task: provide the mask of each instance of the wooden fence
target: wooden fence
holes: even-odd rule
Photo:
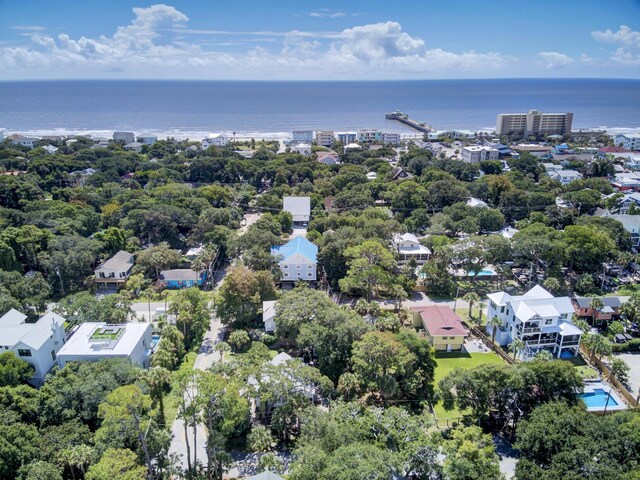
[[[601,372],[603,377],[618,391],[633,408],[638,407],[640,398],[640,394],[635,398],[628,390],[625,385],[620,382],[617,378],[604,363],[604,362],[595,355],[592,362],[591,357],[591,353],[589,349],[582,344],[580,344],[580,352],[587,363],[591,363]]]
[[[462,323],[489,348],[501,358],[510,365],[515,363],[514,359],[503,351],[499,346],[494,344],[491,340],[478,326],[474,325],[470,325],[466,322]]]

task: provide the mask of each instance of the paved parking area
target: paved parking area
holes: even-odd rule
[[[640,391],[640,353],[620,353],[615,356],[620,358],[626,362],[630,366],[629,377],[629,383],[630,391],[633,395],[637,395]]]

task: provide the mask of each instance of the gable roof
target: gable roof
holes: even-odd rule
[[[611,297],[600,297],[604,306],[606,307],[610,307],[614,308],[619,307],[623,304],[618,296],[613,296]],[[580,308],[589,308],[592,300],[595,297],[577,297],[573,300],[578,306]]]
[[[295,254],[300,254],[314,263],[316,263],[316,259],[318,251],[318,247],[307,239],[301,236],[297,236],[282,246],[271,246],[271,255],[284,257],[284,261]]]
[[[275,317],[276,311],[276,305],[277,301],[273,300],[275,301],[263,301],[263,321],[265,322],[270,319]]]
[[[26,323],[27,316],[14,309],[12,309],[0,318],[0,343],[4,346],[12,347],[19,343],[22,343],[34,349],[40,348],[52,334],[52,323],[58,327],[62,327],[64,323],[64,318],[52,312],[50,312],[43,316],[36,323]]]
[[[419,313],[424,327],[431,336],[464,336],[468,333],[462,324],[460,318],[449,306],[436,305],[414,309]]]
[[[161,271],[160,275],[160,279],[166,281],[173,281],[171,280],[180,281],[192,280],[194,281],[198,280],[201,275],[197,272],[191,269],[171,269]]]

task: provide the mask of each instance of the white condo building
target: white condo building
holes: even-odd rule
[[[496,130],[496,135],[507,135],[511,134],[524,136],[541,134],[546,135],[556,134],[563,135],[570,134],[573,117],[573,113],[543,113],[537,110],[529,110],[529,113],[523,113],[501,114],[497,115]]]
[[[462,160],[468,163],[479,163],[480,161],[491,160],[499,160],[499,151],[495,148],[484,146],[468,146],[461,149],[462,156]]]
[[[101,323],[87,322],[81,324],[58,353],[58,361],[61,368],[70,361],[97,361],[109,358],[127,358],[133,364],[145,368],[149,368],[149,357],[151,353],[152,337],[151,323],[131,323],[112,325]]]
[[[489,300],[487,320],[497,317],[502,320],[502,327],[496,329],[495,341],[503,346],[511,344],[517,338],[525,341],[525,347],[518,355],[524,360],[531,360],[540,350],[549,350],[556,358],[572,357],[578,354],[582,332],[571,321],[574,310],[570,297],[555,297],[550,293],[540,286],[535,286],[523,295],[513,296],[504,292],[498,292],[487,295]],[[487,324],[487,332],[490,337],[493,332],[493,328]]]
[[[382,132],[378,129],[359,129],[357,133],[357,141],[361,143],[380,142],[382,141]]]
[[[10,350],[19,358],[31,364],[35,370],[32,381],[35,385],[43,384],[45,376],[54,364],[58,353],[64,344],[65,340],[64,318],[52,312],[46,314],[35,323],[26,323],[27,316],[12,308],[0,318],[0,354]]]
[[[382,142],[385,144],[390,144],[396,146],[400,145],[401,138],[399,133],[389,133],[386,132],[382,133]]]

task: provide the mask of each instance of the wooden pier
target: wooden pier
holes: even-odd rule
[[[434,131],[434,128],[428,125],[424,122],[419,122],[410,118],[408,115],[399,111],[394,112],[385,115],[385,118],[389,120],[395,120],[400,122],[420,132],[425,133],[429,133]]]

